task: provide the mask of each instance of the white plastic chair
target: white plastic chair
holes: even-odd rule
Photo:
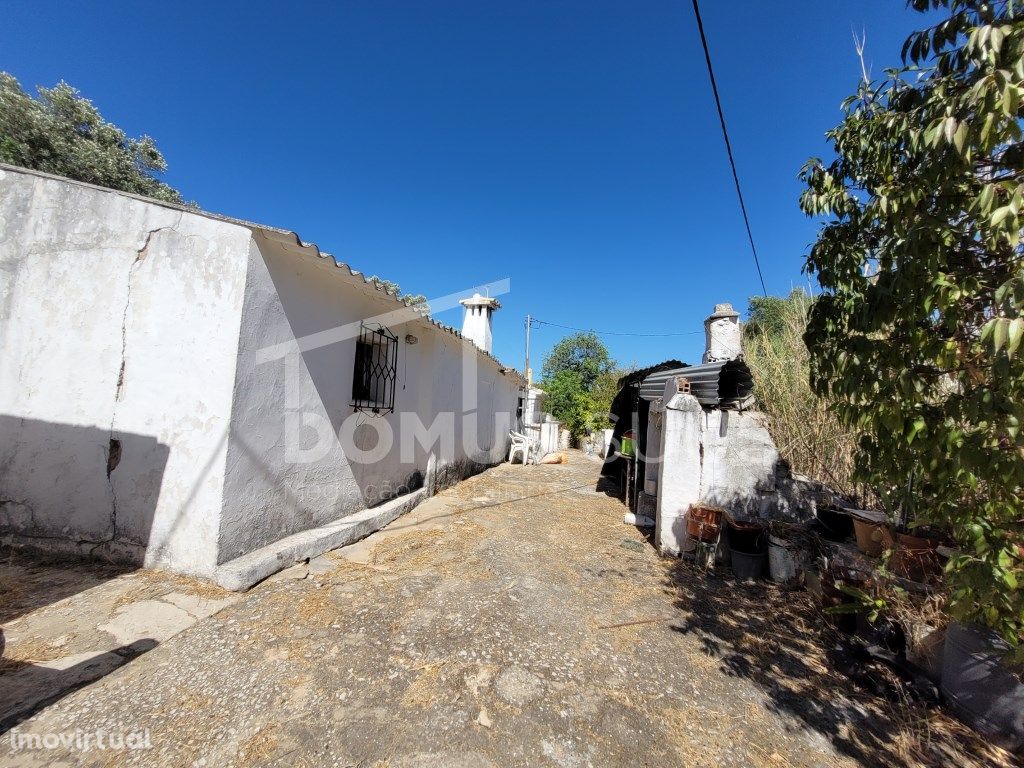
[[[530,463],[532,457],[532,463],[536,464],[539,459],[539,447],[535,440],[524,434],[510,430],[509,434],[511,439],[511,443],[508,460],[511,464],[517,452],[520,455],[523,465]]]

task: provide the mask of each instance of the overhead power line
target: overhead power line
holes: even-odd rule
[[[610,331],[601,331],[591,328],[582,328],[553,323],[530,317],[529,322],[534,324],[545,325],[573,331],[594,333],[600,336],[608,336],[659,337],[685,336],[699,334],[703,334],[704,330],[687,332],[651,333],[641,333]]]
[[[724,139],[741,210],[763,293],[767,296],[764,280],[750,225],[733,154],[723,110],[721,103],[699,7],[698,0],[692,0],[693,7],[702,44],[711,85]]]

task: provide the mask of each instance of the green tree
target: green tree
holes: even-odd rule
[[[154,176],[166,171],[166,163],[151,137],[130,138],[118,127],[105,121],[94,105],[66,83],[60,82],[53,89],[38,88],[39,99],[35,99],[25,92],[15,78],[6,72],[0,72],[0,162],[35,169],[106,187],[175,203],[182,203],[181,194]]]
[[[546,358],[542,370],[542,378],[546,381],[551,381],[562,371],[572,371],[578,375],[584,391],[589,392],[600,374],[609,373],[614,367],[606,347],[594,332],[582,332],[567,337],[558,342]]]
[[[837,156],[828,166],[814,159],[804,168],[801,205],[806,214],[829,216],[807,258],[806,266],[824,290],[811,309],[806,339],[811,355],[811,380],[816,392],[832,401],[839,417],[862,432],[857,470],[875,486],[887,509],[899,517],[949,526],[961,549],[946,567],[952,613],[994,628],[1024,656],[1024,592],[1017,587],[1024,576],[1024,440],[1024,365],[1019,350],[1024,334],[1024,260],[1020,217],[1024,201],[1021,124],[1024,95],[1024,22],[1019,4],[976,0],[910,0],[914,10],[946,9],[943,21],[908,38],[901,68],[888,70],[880,83],[865,82],[844,105],[844,122],[827,134]]]
[[[611,421],[608,415],[610,411],[612,402],[618,391],[618,382],[621,377],[632,371],[616,369],[599,374],[593,384],[589,393],[592,401],[593,415],[590,426],[595,429],[607,428],[611,426]]]
[[[591,429],[591,417],[594,410],[594,403],[578,372],[571,370],[561,370],[550,379],[544,381],[542,387],[547,394],[545,405],[552,414],[571,434],[576,441]]]

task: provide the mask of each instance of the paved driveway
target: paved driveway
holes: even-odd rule
[[[2,764],[412,766],[830,766],[904,763],[909,749],[895,734],[892,714],[825,666],[815,617],[804,595],[695,575],[679,562],[659,558],[638,530],[622,523],[623,506],[596,489],[598,463],[574,451],[568,465],[529,467],[503,465],[449,489],[371,538],[273,578],[234,603],[90,686],[71,694],[23,724],[0,745]],[[82,752],[81,735],[97,731],[136,735],[143,748]],[[79,744],[36,750],[25,738],[47,734],[79,734]]]

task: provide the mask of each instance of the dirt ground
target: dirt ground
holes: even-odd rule
[[[878,697],[833,670],[828,654],[833,642],[806,593],[786,592],[768,584],[740,585],[723,576],[698,574],[681,561],[660,558],[640,530],[623,524],[621,503],[596,489],[599,463],[573,451],[568,465],[529,467],[502,465],[445,491],[371,538],[280,574],[103,678],[63,698],[10,732],[20,736],[84,732],[146,732],[148,747],[133,750],[17,749],[8,736],[0,737],[0,765],[393,766],[862,766],[915,764],[997,765],[1005,759],[946,716]]]

